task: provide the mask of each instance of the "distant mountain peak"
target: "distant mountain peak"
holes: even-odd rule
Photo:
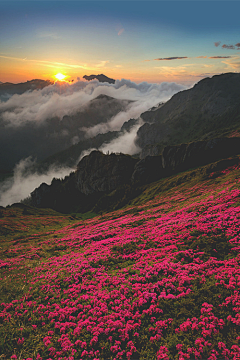
[[[90,80],[96,79],[100,82],[107,82],[111,84],[114,84],[115,82],[115,80],[110,78],[103,74],[99,74],[97,75],[84,75],[83,78],[89,81],[92,81]]]

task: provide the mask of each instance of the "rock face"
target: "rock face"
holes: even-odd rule
[[[128,155],[120,154],[115,154],[105,155],[99,151],[93,151],[89,156],[85,156],[79,163],[77,167],[76,178],[78,190],[86,195],[87,195],[99,192],[105,192],[107,193],[112,191],[121,185],[129,183],[137,160]]]
[[[80,161],[75,172],[72,173],[63,180],[53,179],[51,186],[44,183],[31,193],[31,205],[38,207],[49,207],[59,211],[65,212],[72,211],[71,208],[80,208],[80,212],[89,211],[103,195],[108,194],[120,187],[127,186],[133,189],[138,186],[147,184],[188,169],[204,165],[239,154],[240,154],[240,138],[219,138],[214,140],[193,142],[188,144],[183,144],[176,146],[169,146],[165,147],[161,155],[155,156],[147,156],[143,159],[139,160],[135,159],[128,155],[120,154],[114,154],[106,155],[98,151],[94,151]]]
[[[103,74],[98,74],[100,75],[85,75],[82,77],[89,81],[95,79],[96,79],[100,82],[107,82],[111,84],[111,83],[114,84],[115,82],[115,80],[108,77]]]
[[[36,207],[49,207],[47,200],[51,190],[50,185],[45,184],[47,183],[43,183],[31,193],[31,204]]]
[[[147,157],[148,156],[157,156],[161,154],[162,152],[162,147],[160,145],[156,144],[152,145],[149,145],[144,147],[141,152],[140,155],[140,159],[143,159]]]
[[[156,181],[164,176],[164,170],[162,164],[162,157],[161,155],[159,156],[147,156],[136,163],[133,174],[131,179],[133,184],[138,183],[139,185],[144,184],[150,183]]]
[[[132,182],[143,184],[152,182],[173,174],[179,172],[192,168],[208,164],[215,161],[239,154],[240,154],[240,138],[218,138],[207,141],[200,141],[187,144],[183,144],[175,146],[169,146],[165,147],[161,155],[157,156],[147,156],[136,164],[132,177]],[[159,148],[155,148],[156,152]]]
[[[172,98],[163,105],[154,110],[143,113],[141,117],[146,123],[138,130],[136,142],[142,149],[149,145],[160,144],[162,149],[168,145],[174,145],[192,141],[209,139],[224,136],[234,128],[239,125],[240,119],[240,73],[225,73],[227,74],[218,75],[208,78],[203,79],[192,88],[175,94]]]
[[[207,164],[218,160],[224,158],[238,154],[240,154],[240,138],[220,138],[207,141],[203,141],[193,142],[189,144],[182,144],[178,146],[169,146],[165,147],[162,153],[162,164],[164,169],[174,172],[183,171],[195,167]]]

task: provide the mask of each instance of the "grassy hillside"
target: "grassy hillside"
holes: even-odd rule
[[[130,359],[144,359],[148,360],[163,359],[240,359],[239,313],[240,309],[240,181],[240,165],[236,158],[231,164],[227,162],[180,174],[145,187],[143,192],[127,206],[119,210],[98,215],[89,213],[85,215],[88,219],[65,216],[52,211],[15,206],[1,210],[1,229],[5,229],[1,236],[1,261],[0,358],[5,359],[93,359],[97,360]]]

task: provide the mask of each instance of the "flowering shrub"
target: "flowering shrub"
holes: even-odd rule
[[[21,240],[11,243],[7,251],[15,256],[6,256],[0,261],[2,281],[16,283],[25,291],[1,303],[1,351],[5,358],[62,359],[93,359],[97,360],[116,359],[210,359],[240,359],[240,218],[239,168],[222,172],[221,179],[209,180],[193,185],[182,185],[143,203],[70,225],[44,236],[37,234],[24,245],[24,254],[22,253]],[[43,256],[47,251],[49,256]]]

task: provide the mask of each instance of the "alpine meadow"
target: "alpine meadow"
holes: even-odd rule
[[[11,0],[0,2],[0,308],[0,360],[240,360],[240,67],[240,44],[239,1],[113,1],[36,1]]]

